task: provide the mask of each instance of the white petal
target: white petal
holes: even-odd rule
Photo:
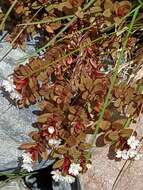
[[[28,171],[29,172],[33,171],[32,166],[29,164],[23,164],[22,167],[23,169]]]
[[[53,176],[52,177],[56,182],[63,181],[63,177],[60,171],[58,170],[54,170],[56,171],[52,171],[51,173]]]
[[[26,163],[27,164],[31,164],[33,161],[31,157],[31,154],[27,153],[23,153],[22,156],[24,165]]]
[[[117,150],[116,154],[116,158],[122,158],[122,151],[118,150]]]
[[[87,169],[91,169],[92,167],[92,165],[90,164],[86,164]]]
[[[80,174],[79,173],[82,169],[83,168],[79,165],[81,164],[77,164],[73,163],[70,165],[69,172],[69,174],[76,176]]]
[[[53,134],[55,130],[53,126],[52,126],[48,128],[48,132],[51,134]]]
[[[130,158],[134,158],[137,154],[137,151],[132,149],[129,149],[128,152]]]
[[[122,153],[122,159],[127,160],[129,159],[129,155],[127,150],[123,150]]]
[[[135,156],[134,160],[136,160],[136,161],[141,159],[143,156],[143,155],[139,153]]]
[[[70,183],[70,184],[75,182],[75,178],[72,176],[68,175],[64,177],[64,181],[68,183]]]

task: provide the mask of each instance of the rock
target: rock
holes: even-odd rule
[[[22,152],[23,151],[18,150],[18,148],[20,144],[29,140],[28,134],[32,129],[32,128],[31,124],[34,116],[33,116],[32,112],[33,108],[20,110],[14,106],[9,103],[8,99],[7,99],[2,95],[2,91],[1,90],[0,99],[0,151],[0,171],[8,170],[13,169],[18,166],[17,165],[17,161],[19,156],[21,156]],[[22,50],[18,49],[14,49],[16,50],[12,50],[0,64],[0,80],[7,79],[8,76],[12,73],[15,66],[17,60],[26,55]],[[1,43],[0,46],[0,59],[3,59],[2,58],[11,47],[8,43]]]
[[[109,146],[106,146],[101,148],[96,147],[96,148],[92,154],[92,168],[87,171],[84,175],[80,176],[81,188],[83,190],[112,190],[112,187],[117,177],[125,162],[126,161],[119,161],[109,160],[108,155]],[[113,190],[142,190],[143,188],[143,161],[143,157],[142,159],[138,161],[133,161],[131,164],[129,160],[126,166],[123,171],[124,171],[119,180],[115,189]],[[137,127],[138,136],[136,136],[140,139],[143,135],[143,115],[138,123],[132,125],[133,128]]]
[[[0,189],[3,190],[27,190],[27,188],[23,181],[21,180],[23,179],[16,179],[18,180],[14,180],[9,183],[5,184],[2,188],[0,185]],[[1,186],[1,182],[0,184]]]
[[[0,171],[7,169],[12,168],[17,166],[17,161],[19,156],[21,156],[22,152],[21,150],[18,150],[19,145],[27,141],[31,139],[28,137],[28,133],[32,130],[32,126],[31,126],[33,114],[32,116],[32,110],[27,109],[23,110],[20,110],[13,106],[10,106],[8,101],[1,95],[0,96],[0,145],[1,143],[0,150]]]

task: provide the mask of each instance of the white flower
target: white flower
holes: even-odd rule
[[[141,153],[139,153],[135,156],[134,160],[136,160],[136,161],[141,159],[143,156]]]
[[[59,146],[61,144],[61,140],[51,139],[48,140],[48,141],[50,145]]]
[[[75,182],[75,178],[72,176],[68,175],[64,176],[62,175],[61,171],[57,170],[55,170],[50,173],[54,176],[51,177],[57,182],[62,182],[71,183]]]
[[[5,91],[9,92],[11,99],[14,99],[12,100],[16,99],[20,99],[21,97],[18,92],[16,92],[15,88],[16,88],[14,84],[13,83],[12,79],[11,78],[7,80],[3,80],[2,82],[2,86],[5,90]]]
[[[136,149],[139,144],[139,140],[135,139],[135,136],[130,136],[130,137],[127,141],[127,143],[130,147],[132,149]]]
[[[116,154],[116,158],[122,158],[122,151],[121,150],[117,150]]]
[[[14,90],[14,87],[11,81],[7,80],[3,80],[2,85],[5,90],[10,93],[11,92]]]
[[[23,164],[21,167],[25,170],[27,170],[29,172],[33,171],[31,164],[26,163],[28,164]]]
[[[17,92],[11,92],[10,95],[11,99],[14,99],[12,100],[17,99],[17,100],[21,99],[20,93],[19,95]]]
[[[65,180],[64,179],[60,171],[58,170],[54,170],[56,171],[52,171],[51,174],[53,175],[52,178],[57,182]]]
[[[33,161],[31,157],[31,154],[29,153],[23,153],[22,156],[24,165],[25,163],[28,164],[26,163],[31,164]]]
[[[67,175],[64,177],[64,181],[68,183],[70,183],[70,184],[75,182],[75,178],[73,176]]]
[[[127,150],[120,151],[119,149],[116,153],[116,157],[119,158],[121,158],[125,160],[126,160],[130,159],[128,158],[136,160],[140,160],[143,156],[142,154],[137,152],[138,151],[130,148],[127,152]]]
[[[55,130],[53,126],[49,126],[51,127],[48,127],[48,132],[51,134],[53,134]]]
[[[86,164],[87,169],[91,169],[92,165],[88,163],[89,164]]]
[[[122,153],[122,159],[127,160],[129,159],[129,154],[127,150],[123,150]]]
[[[137,151],[133,149],[129,149],[128,152],[130,158],[134,158],[137,154]]]
[[[22,155],[23,163],[21,167],[29,172],[33,171],[32,167],[33,165],[33,163],[32,165],[33,161],[31,157],[31,154],[29,153],[23,153]]]
[[[73,163],[70,165],[69,172],[69,174],[76,176],[77,176],[82,169],[83,168],[79,165],[81,164],[77,164]]]

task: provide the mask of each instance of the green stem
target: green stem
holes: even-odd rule
[[[32,54],[23,58],[22,61],[26,60],[26,59],[37,55],[37,53],[38,53],[46,48],[47,48],[55,42],[57,38],[61,36],[61,33],[62,35],[64,31],[68,29],[67,28],[73,24],[73,22],[75,22],[77,18],[77,16],[75,16],[68,22],[70,23],[67,23],[65,27],[63,27],[59,33],[55,35],[56,36],[52,39],[45,45],[41,48],[40,48]],[[96,0],[92,0],[86,5],[85,6],[83,9],[83,11],[87,10]]]
[[[137,1],[141,4],[139,5],[143,5],[143,2],[140,0]]]
[[[126,122],[124,126],[124,128],[128,128],[132,121],[132,118],[129,117]]]
[[[69,16],[65,16],[53,19],[49,19],[41,21],[37,21],[29,23],[18,24],[17,26],[22,26],[27,25],[25,26],[31,25],[35,25],[48,23],[55,22],[67,19],[72,18],[75,16],[73,15],[67,15]]]

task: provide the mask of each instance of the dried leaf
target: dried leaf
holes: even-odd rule
[[[40,139],[40,135],[39,132],[35,131],[33,131],[29,133],[29,135],[33,140],[38,141]]]
[[[112,129],[115,130],[119,130],[123,128],[125,123],[126,123],[126,119],[119,119],[121,120],[117,120],[113,122],[112,123]]]
[[[76,108],[75,110],[74,106],[70,106],[69,108],[69,112],[73,114],[77,113],[76,112]]]
[[[113,131],[109,133],[108,138],[113,141],[118,141],[120,137],[119,138],[119,133],[117,131]]]
[[[115,108],[116,107],[120,107],[120,105],[122,101],[119,97],[114,103]]]
[[[69,137],[66,141],[67,144],[71,147],[77,144],[77,140],[76,137],[74,137],[73,135]]]
[[[26,149],[24,150],[28,149],[33,148],[37,145],[34,143],[26,143],[21,145],[20,144],[20,149]]]
[[[110,128],[111,124],[109,121],[103,120],[102,120],[100,124],[100,128],[104,131],[108,130]]]
[[[105,0],[104,3],[104,8],[105,10],[110,9],[112,9],[113,5],[113,4],[112,0]]]
[[[65,146],[60,146],[57,150],[56,148],[56,152],[59,154],[66,154],[67,152],[67,150]]]
[[[124,1],[118,2],[116,1],[114,5],[115,12],[117,16],[122,17],[126,15],[131,9],[131,3],[128,1]]]
[[[70,4],[74,7],[78,7],[81,6],[84,1],[85,0],[69,0]]]
[[[103,13],[104,16],[108,18],[109,17],[112,15],[111,11],[108,7],[108,9],[106,9]]]
[[[82,99],[86,100],[88,97],[88,93],[89,95],[88,91],[85,91],[82,95]]]
[[[41,115],[37,118],[37,121],[40,123],[45,123],[47,120],[50,115],[51,117],[51,114],[49,113],[45,113]]]
[[[133,129],[121,129],[119,133],[121,137],[126,138],[128,138],[132,135]]]
[[[46,25],[46,31],[50,33],[54,33],[54,31],[52,27],[48,25]]]
[[[62,167],[64,163],[64,159],[60,159],[62,160],[58,160],[58,161],[54,163],[53,168],[54,169],[56,169]]]
[[[69,152],[69,154],[75,159],[73,160],[78,159],[79,159],[79,158],[81,154],[81,152],[77,150],[77,148],[76,147],[72,147]]]
[[[80,143],[79,148],[79,149],[83,150],[87,150],[91,148],[92,145],[87,143]]]
[[[41,156],[44,160],[48,160],[48,156],[49,154],[47,149],[45,149],[45,151],[40,154]]]

